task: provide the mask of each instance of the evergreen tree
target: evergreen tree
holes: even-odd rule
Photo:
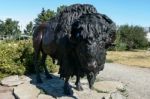
[[[4,23],[2,20],[0,23],[0,27],[1,33],[0,31],[1,35],[10,35],[17,36],[21,34],[20,25],[19,27],[19,22],[11,19],[12,18],[7,18]]]
[[[47,10],[46,11],[43,7],[42,10],[40,14],[38,14],[38,16],[35,20],[35,24],[37,25],[48,21],[50,19],[56,15],[57,14],[53,11],[49,9]]]
[[[4,28],[5,30],[4,26],[4,23],[1,19],[0,22],[0,35],[4,35],[5,33]]]
[[[64,11],[64,8],[68,6],[65,5],[63,5],[57,8],[57,13],[61,12],[63,9]]]
[[[28,25],[27,23],[26,29],[24,30],[24,34],[29,35],[31,36],[33,33],[33,23],[31,22],[30,21]]]

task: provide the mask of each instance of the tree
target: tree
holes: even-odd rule
[[[33,23],[31,22],[30,21],[28,25],[27,23],[26,29],[24,30],[24,34],[29,35],[31,36],[33,33]]]
[[[40,14],[38,14],[38,16],[35,20],[35,24],[37,25],[42,23],[45,22],[46,22],[50,19],[56,15],[57,14],[53,11],[49,9],[47,10],[46,11],[43,7],[42,10]]]
[[[134,49],[143,48],[147,46],[148,42],[146,38],[146,33],[143,28],[144,27],[136,26],[130,25],[132,26],[127,25],[123,25],[119,27],[117,31],[117,37],[116,42],[118,49],[119,47],[125,50],[129,50]]]
[[[68,6],[65,5],[63,5],[57,8],[57,13],[61,12],[63,9],[64,11],[64,8]]]
[[[4,29],[4,23],[1,19],[0,22],[0,35],[4,35],[5,34]]]
[[[7,18],[4,23],[2,20],[0,23],[0,27],[1,33],[0,31],[1,35],[11,35],[16,36],[21,34],[19,23],[20,22],[10,19],[12,18]]]

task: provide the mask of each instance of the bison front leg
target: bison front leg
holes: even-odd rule
[[[76,79],[76,83],[75,81],[76,88],[78,91],[82,91],[83,89],[80,82],[80,77],[78,73],[76,77],[78,77]]]
[[[87,78],[89,83],[89,88],[92,89],[93,87],[94,81],[95,83],[96,75],[92,72],[91,72],[87,74]]]
[[[73,92],[70,85],[69,84],[69,77],[66,77],[64,85],[64,92],[67,96],[68,95],[72,96],[73,94]]]

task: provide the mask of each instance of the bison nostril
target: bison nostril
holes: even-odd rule
[[[97,62],[95,61],[91,64],[94,66],[98,65],[97,64]]]
[[[88,63],[88,67],[92,69],[93,67],[93,69],[96,68],[97,64],[97,62],[95,61]]]

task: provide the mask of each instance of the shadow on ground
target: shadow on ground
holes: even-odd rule
[[[52,75],[53,78],[52,79],[48,79],[45,77],[46,76],[42,74],[41,76],[43,83],[38,84],[36,81],[36,76],[34,75],[27,76],[30,77],[32,79],[31,82],[31,84],[36,85],[41,91],[42,92],[45,94],[50,95],[56,98],[57,96],[57,98],[60,97],[66,97],[64,96],[70,97],[74,99],[77,99],[77,97],[73,96],[68,96],[64,94],[64,87],[63,89],[64,85],[64,80],[60,79],[58,76]],[[73,89],[74,89],[76,88],[70,85],[72,88]]]

